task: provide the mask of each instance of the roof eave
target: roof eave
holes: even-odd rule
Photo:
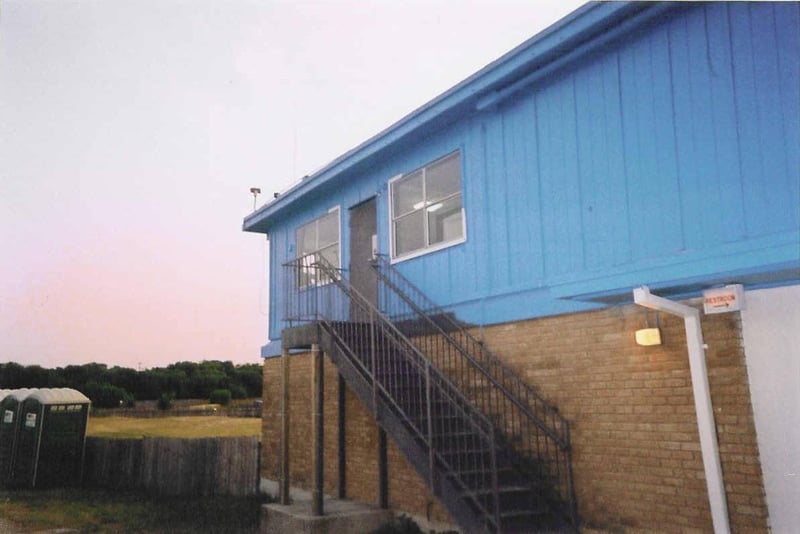
[[[497,90],[519,79],[533,67],[540,68],[594,37],[620,20],[658,7],[660,12],[674,3],[626,2],[593,2],[583,6],[523,43],[458,84],[404,117],[384,130],[337,158],[315,173],[296,184],[277,198],[246,217],[243,222],[243,231],[267,233],[276,216],[292,203],[350,169],[411,134],[432,127],[439,126],[457,111],[469,108],[470,112],[476,112],[476,104]]]

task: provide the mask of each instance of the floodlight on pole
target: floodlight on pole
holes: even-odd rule
[[[252,187],[251,186],[250,191],[253,195],[254,199],[254,204],[253,211],[257,210],[256,209],[256,203],[257,195],[261,193],[261,189],[257,187]]]

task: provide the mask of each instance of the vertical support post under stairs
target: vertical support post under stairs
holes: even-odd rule
[[[311,350],[312,366],[311,378],[312,382],[312,440],[314,451],[312,456],[313,468],[312,509],[312,515],[319,516],[324,515],[323,504],[323,448],[324,434],[323,405],[324,401],[323,362],[322,354],[318,345],[313,343]]]
[[[382,427],[378,426],[378,452],[379,474],[379,507],[382,509],[388,509],[388,468],[387,445],[387,436],[385,431]]]
[[[280,405],[281,415],[280,438],[279,491],[279,501],[281,505],[289,505],[289,490],[290,486],[289,463],[289,392],[290,362],[288,349],[284,348],[282,351],[281,364],[281,398]]]
[[[337,390],[338,398],[338,494],[338,498],[342,499],[346,499],[346,398],[345,393],[346,393],[344,377],[339,373]]]

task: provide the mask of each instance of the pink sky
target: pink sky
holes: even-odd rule
[[[51,367],[96,361],[111,365],[155,367],[182,360],[222,359],[242,363],[259,363],[259,347],[267,341],[264,237],[240,232],[241,220],[254,207],[249,188],[257,185],[269,196],[371,136],[573,10],[581,2],[473,1],[406,2],[392,1],[137,1],[5,0],[0,18],[0,360]]]

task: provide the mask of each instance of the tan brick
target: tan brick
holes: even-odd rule
[[[604,310],[518,322],[473,330],[475,337],[482,336],[491,350],[551,401],[571,423],[575,485],[581,518],[587,525],[601,525],[617,531],[704,532],[712,531],[682,319],[661,314],[661,325],[664,343],[661,347],[638,347],[633,340],[633,331],[642,325],[642,309],[635,306],[623,306]],[[766,532],[766,506],[751,407],[739,317],[736,313],[702,317],[704,338],[709,345],[707,360],[712,399],[717,420],[720,451],[733,532]],[[347,477],[349,495],[358,500],[372,500],[377,491],[376,426],[359,400],[348,391]],[[417,514],[447,521],[447,514],[431,497],[425,485],[393,445],[389,449],[391,506]],[[263,470],[265,477],[277,474],[279,361],[267,359],[264,370],[264,423]],[[326,419],[332,423],[326,428],[326,488],[336,486],[335,392],[335,371],[329,361],[326,367]],[[309,425],[305,403],[310,392],[300,354],[297,367],[292,369],[292,395],[299,397],[292,405],[292,425]],[[310,447],[292,449],[292,474],[305,483],[310,479],[303,466],[310,463]],[[292,430],[292,443],[300,443],[310,432]],[[577,335],[564,336],[569,329]]]

